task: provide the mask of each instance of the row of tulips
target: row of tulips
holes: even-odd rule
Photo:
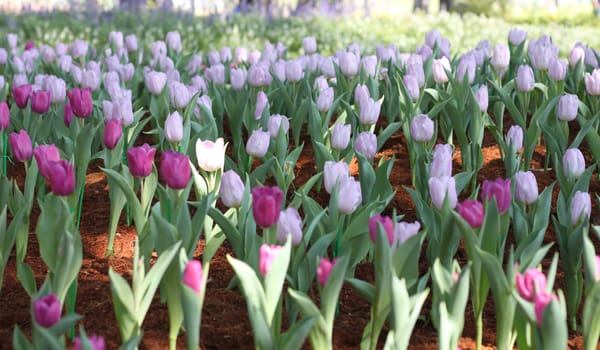
[[[514,29],[507,45],[482,41],[475,49],[450,62],[450,42],[433,30],[416,53],[399,53],[395,47],[379,46],[375,55],[364,55],[356,44],[331,56],[319,55],[315,37],[303,39],[304,56],[287,60],[285,46],[266,44],[262,52],[226,48],[203,55],[183,52],[180,33],[171,32],[144,50],[135,37],[112,31],[105,51],[93,51],[84,40],[51,46],[19,45],[17,36],[9,35],[0,53],[0,70],[4,73],[0,90],[7,101],[0,104],[3,161],[22,162],[27,173],[24,185],[19,187],[3,167],[0,206],[2,210],[1,273],[15,245],[18,277],[34,302],[49,300],[52,322],[44,322],[35,306],[32,344],[15,328],[15,348],[35,347],[41,339],[53,338],[52,348],[64,347],[63,332],[73,333],[75,298],[82,251],[79,226],[86,171],[91,160],[100,160],[107,178],[111,207],[107,253],[111,255],[114,236],[123,210],[138,232],[132,284],[110,270],[113,301],[124,348],[135,348],[142,337],[142,324],[157,287],[168,306],[171,349],[183,327],[188,348],[198,348],[202,305],[212,257],[226,238],[236,254],[228,260],[237,274],[232,283],[246,295],[257,348],[300,348],[307,337],[315,348],[331,348],[336,301],[346,280],[372,304],[372,317],[363,334],[361,348],[375,349],[385,321],[391,325],[385,344],[391,348],[404,348],[429,292],[435,305],[430,316],[439,333],[440,349],[455,349],[463,327],[465,306],[470,296],[478,329],[477,344],[481,347],[482,313],[491,290],[497,312],[497,347],[564,348],[567,340],[567,316],[573,329],[582,329],[587,349],[595,347],[598,337],[598,261],[589,232],[592,205],[589,190],[596,164],[586,168],[579,146],[585,139],[598,160],[598,71],[595,51],[578,43],[571,52],[569,64],[561,59],[548,36],[526,42],[527,33]],[[395,194],[389,177],[395,162],[376,153],[398,132],[405,136],[413,177],[409,192],[417,209],[418,222],[404,222],[401,215],[382,216]],[[550,213],[553,185],[540,192],[530,167],[534,149],[543,137],[560,189],[555,212]],[[39,290],[26,260],[30,212],[35,198],[42,209],[35,231],[42,257],[50,272]],[[477,174],[483,165],[482,148],[485,130],[495,136],[506,166],[506,178],[482,182],[480,196]],[[558,262],[556,256],[543,284],[540,277],[528,282],[551,247],[542,243],[552,216],[566,289],[553,298],[553,282]],[[294,183],[294,169],[307,141],[311,143],[317,172],[304,184]],[[376,269],[374,285],[353,278],[357,264],[371,259]],[[470,264],[459,267],[455,258],[461,240],[466,249]],[[418,271],[419,254],[425,240],[429,272]],[[330,196],[329,204],[316,202],[310,195],[323,187]],[[316,277],[321,299],[318,307],[307,295]],[[462,172],[453,174],[454,149],[460,148]],[[192,256],[200,238],[206,243],[201,263]],[[138,145],[141,132],[154,135],[154,145]],[[578,119],[579,134],[568,136],[569,122]],[[507,134],[503,135],[505,109],[513,120]],[[281,333],[284,306],[290,327]],[[356,159],[359,177],[350,172],[349,163]],[[512,225],[515,245],[505,246]],[[150,268],[151,254],[158,253],[158,261]],[[222,212],[216,205],[218,198],[228,209]],[[80,331],[83,342],[97,343]],[[584,319],[576,318],[583,304]],[[457,201],[462,191],[468,199]]]

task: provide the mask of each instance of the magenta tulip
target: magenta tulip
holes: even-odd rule
[[[93,334],[88,337],[88,340],[91,346],[92,350],[104,350],[106,347],[105,343],[105,339],[101,336],[98,336]],[[80,350],[84,349],[81,339],[77,337],[73,340],[74,350]]]
[[[531,268],[527,270],[526,269],[525,274],[516,273],[516,284],[517,290],[520,296],[524,299],[528,301],[533,302],[537,294],[545,291],[547,282],[546,276],[542,272],[535,268]]]
[[[30,160],[33,152],[32,147],[32,143],[29,135],[26,130],[21,130],[18,132],[13,132],[9,134],[8,141],[13,153],[13,159],[18,162],[24,162]]]
[[[51,191],[56,195],[67,196],[73,193],[75,186],[75,173],[73,164],[65,160],[61,160],[57,161],[51,161],[47,163],[48,175],[48,179],[50,183]]]
[[[174,189],[184,189],[187,185],[191,177],[191,168],[188,156],[171,150],[162,151],[160,162],[160,173],[167,186]]]
[[[13,97],[16,104],[20,109],[22,109],[26,108],[28,102],[32,92],[32,86],[28,84],[23,85],[13,86],[12,91]]]
[[[1,102],[0,105],[0,130],[7,130],[10,125],[10,111],[7,102]]]
[[[328,280],[330,274],[337,261],[337,258],[331,259],[332,260],[325,258],[321,258],[316,272],[317,276],[317,278],[321,286],[321,287],[325,287],[326,284]]]
[[[201,262],[197,260],[190,260],[186,265],[184,271],[182,280],[184,285],[185,285],[192,289],[197,293],[201,293],[203,273],[202,266]]]
[[[49,328],[58,323],[61,317],[62,307],[56,295],[54,294],[50,294],[33,301],[34,318],[37,324],[45,328]]]
[[[482,203],[476,200],[465,200],[457,205],[456,209],[461,216],[471,227],[476,228],[480,227],[483,223],[484,219],[484,207]]]
[[[258,225],[264,228],[272,227],[278,221],[281,211],[281,206],[283,199],[283,192],[276,186],[271,187],[267,186],[255,187],[252,191],[252,201],[253,199],[252,207],[254,219]]]
[[[48,145],[39,145],[33,150],[33,154],[36,160],[39,170],[39,172],[44,178],[49,179],[50,175],[49,162],[56,162],[60,160],[60,153],[58,148],[53,144]]]
[[[485,202],[485,200],[490,201],[495,198],[497,207],[500,214],[504,213],[510,208],[511,200],[511,179],[504,179],[498,178],[492,182],[488,180],[483,182],[482,189],[482,198]]]
[[[106,148],[110,150],[114,149],[118,143],[122,135],[122,119],[110,119],[105,122],[105,127],[103,137],[103,141]]]
[[[388,238],[389,244],[393,244],[395,236],[394,227],[394,222],[390,217],[377,214],[369,219],[369,232],[371,240],[374,242],[376,241],[377,233],[379,229],[379,223],[382,226]]]
[[[153,162],[156,151],[156,149],[152,148],[146,143],[141,146],[133,147],[126,152],[129,168],[132,175],[136,177],[141,178],[148,176],[152,170]]]
[[[90,116],[92,112],[92,102],[91,89],[89,88],[79,89],[81,88],[74,88],[73,90],[67,91],[72,111],[75,116],[81,118],[86,118]]]

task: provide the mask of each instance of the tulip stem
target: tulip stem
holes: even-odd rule
[[[79,199],[77,205],[77,217],[75,222],[77,230],[79,230],[81,218],[82,208],[83,197],[85,184],[82,184],[79,194]]]
[[[65,303],[69,314],[74,314],[75,312],[75,308],[77,292],[77,286],[78,282],[76,278],[70,285],[67,297]],[[75,335],[75,325],[74,325],[69,328],[68,333],[68,337],[72,340],[74,339]]]

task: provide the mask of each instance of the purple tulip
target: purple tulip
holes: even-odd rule
[[[420,55],[413,54],[408,58],[407,65],[407,74],[415,78],[417,82],[419,88],[424,87],[425,83],[425,75],[423,65],[423,59]]]
[[[28,84],[24,84],[24,85],[13,86],[12,90],[12,94],[15,102],[17,106],[21,109],[27,108],[26,107],[32,93],[32,86]]]
[[[331,138],[330,140],[332,148],[341,151],[347,148],[350,140],[351,132],[351,124],[336,123],[333,128],[331,134]]]
[[[339,58],[339,63],[341,72],[344,76],[349,77],[354,76],[358,74],[359,66],[359,58],[352,52],[342,52]]]
[[[581,47],[576,45],[571,50],[569,56],[569,65],[573,68],[575,68],[579,62],[584,60],[585,56],[585,49]]]
[[[360,153],[364,155],[367,159],[373,159],[376,153],[377,149],[377,138],[375,134],[369,131],[365,131],[360,133],[357,137],[355,141],[355,150]]]
[[[530,171],[520,171],[515,174],[515,180],[516,184],[515,189],[515,196],[518,201],[525,204],[531,204],[537,201],[538,195],[539,195],[537,182],[534,174]]]
[[[114,149],[118,143],[122,135],[122,123],[121,119],[106,119],[103,137],[103,141],[106,148],[110,150]]]
[[[536,315],[536,319],[539,326],[543,325],[543,313],[546,307],[552,300],[552,294],[549,293],[545,291],[541,291],[541,292],[536,294],[534,304],[534,310]]]
[[[269,71],[269,65],[264,62],[258,62],[258,63],[251,65],[247,73],[247,80],[250,86],[255,87],[262,87],[269,86],[272,82],[272,77]],[[275,71],[275,66],[273,68]],[[285,72],[285,69],[282,71]],[[276,76],[280,77],[279,75]]]
[[[413,102],[418,100],[418,99],[420,95],[420,90],[417,79],[413,76],[409,74],[408,74],[403,77],[403,83],[405,86]]]
[[[72,119],[74,115],[72,110],[71,105],[69,101],[67,101],[64,108],[63,117],[64,124],[68,127],[70,126]]]
[[[60,160],[60,152],[58,148],[53,144],[48,145],[40,145],[33,149],[33,154],[36,160],[38,166],[39,172],[44,178],[49,179],[50,175],[49,162],[55,162]]]
[[[555,81],[559,81],[564,80],[565,77],[567,72],[568,67],[568,63],[566,59],[559,59],[557,56],[550,61],[549,72],[550,77]]]
[[[374,55],[369,55],[371,56],[366,56],[361,59],[361,65],[367,77],[375,77],[377,65],[377,57]]]
[[[303,47],[305,54],[311,54],[316,52],[317,48],[317,43],[315,37],[309,36],[311,37],[304,37],[302,40]]]
[[[508,45],[504,44],[497,44],[494,48],[494,53],[492,57],[492,65],[498,70],[504,71],[509,65],[510,61],[510,51]]]
[[[33,151],[32,148],[32,143],[27,131],[22,129],[18,132],[11,132],[8,137],[8,142],[12,150],[13,154],[13,159],[18,162],[25,162],[31,159]]]
[[[520,150],[523,146],[523,131],[521,127],[517,125],[512,125],[509,129],[506,135],[506,139],[505,141],[507,145],[508,146],[512,145],[516,151]]]
[[[531,67],[527,65],[520,65],[517,72],[516,82],[518,90],[522,92],[529,92],[534,89],[535,81],[533,71]]]
[[[183,284],[192,289],[198,294],[201,292],[203,275],[202,265],[200,261],[194,259],[189,261],[188,261],[185,267],[183,274],[182,280]]]
[[[343,161],[336,162],[332,161],[326,161],[324,165],[324,186],[326,191],[331,194],[333,190],[335,185],[342,179],[349,176],[349,167],[347,163]]]
[[[482,189],[482,199],[485,201],[491,201],[494,197],[496,202],[499,214],[505,213],[510,207],[511,201],[511,179],[506,179],[498,178],[493,181],[487,180],[483,182]]]
[[[161,153],[160,166],[160,172],[161,176],[165,181],[168,187],[176,189],[184,189],[187,185],[191,177],[191,168],[188,156],[171,150],[166,150]]]
[[[319,92],[319,96],[318,96],[316,104],[317,104],[317,109],[321,112],[328,112],[332,105],[334,100],[334,89],[331,87],[327,87]]]
[[[62,307],[56,295],[54,294],[50,294],[33,301],[34,318],[37,324],[45,328],[49,328],[58,323],[61,317]]]
[[[86,118],[90,116],[92,112],[92,103],[91,88],[78,89],[80,88],[72,88],[74,89],[67,92],[69,99],[72,111],[75,116],[81,118]]]
[[[474,81],[476,70],[477,64],[475,58],[472,54],[467,54],[462,56],[458,65],[456,73],[456,80],[461,84],[466,77],[470,85]]]
[[[230,78],[231,86],[234,91],[238,91],[242,89],[245,85],[246,79],[247,74],[245,70],[240,68],[236,68],[238,69],[232,69],[230,73]]]
[[[546,277],[542,272],[535,268],[531,268],[526,270],[524,275],[517,272],[516,275],[516,284],[517,290],[520,296],[524,299],[530,302],[534,301],[537,294],[541,292],[545,291],[547,282]]]
[[[410,134],[413,139],[418,142],[427,142],[431,140],[433,136],[434,130],[434,122],[425,114],[421,114],[413,119],[410,124]]]
[[[186,108],[190,101],[192,97],[186,85],[176,81],[169,83],[169,93],[171,104],[178,108],[182,109]]]
[[[166,118],[164,129],[164,133],[165,137],[168,141],[172,143],[176,143],[180,142],[183,138],[183,119],[179,113],[175,111]]]
[[[317,268],[316,275],[317,273],[317,278],[321,287],[325,287],[326,284],[328,280],[330,274],[337,261],[337,257],[331,260],[326,258],[321,258],[319,262],[319,266]]]
[[[280,243],[283,244],[286,242],[288,235],[291,235],[291,241],[294,246],[296,246],[301,242],[303,234],[302,225],[302,219],[297,209],[293,207],[289,207],[281,212],[279,217],[277,221],[277,238]]]
[[[362,202],[362,194],[361,189],[360,182],[354,179],[354,177],[348,175],[339,179],[338,192],[338,209],[341,213],[346,214],[350,214],[354,212]]]
[[[439,59],[434,59],[432,62],[432,74],[435,82],[439,84],[444,83],[448,81],[448,77],[446,71],[447,70],[451,70],[450,64],[447,58],[443,58]],[[462,81],[462,76],[461,79]]]
[[[410,223],[404,221],[396,223],[394,233],[395,239],[398,245],[403,244],[407,240],[418,233],[422,225],[417,221]]]
[[[0,130],[4,130],[3,131],[7,130],[10,125],[10,111],[7,102],[1,102],[0,105]]]
[[[259,260],[259,269],[262,275],[266,276],[277,255],[283,247],[278,245],[270,245],[264,244],[260,247]]]
[[[278,135],[280,130],[282,131],[284,135],[288,133],[289,127],[289,122],[288,117],[277,114],[273,114],[275,115],[271,115],[268,121],[268,128],[269,134],[272,139],[276,139]]]
[[[473,228],[479,228],[483,224],[485,212],[484,207],[482,203],[476,200],[464,200],[464,201],[456,205],[456,210],[467,223]]]
[[[290,60],[285,62],[285,75],[288,82],[293,83],[300,81],[303,77],[303,70],[302,65],[299,60]]]
[[[558,58],[558,47],[550,42],[542,38],[535,40],[531,40],[528,45],[528,51],[530,58],[532,66],[537,70],[548,70],[552,61]]]
[[[577,95],[567,93],[561,96],[559,100],[558,107],[558,119],[564,121],[570,121],[574,120],[577,116],[579,103],[579,99]]]
[[[527,31],[521,30],[517,28],[513,28],[509,33],[509,40],[512,45],[517,46],[518,46],[526,39],[527,35]]]
[[[268,112],[268,105],[269,103],[267,95],[262,91],[260,91],[257,96],[256,105],[254,114],[254,118],[257,120],[261,119],[261,117],[266,108]]]
[[[256,187],[251,191],[253,201],[252,205],[253,215],[255,220],[258,225],[264,228],[269,228],[276,224],[279,218],[281,211],[281,206],[283,199],[283,192],[276,186],[271,187],[267,186],[263,186],[261,187]]]
[[[73,164],[65,160],[59,160],[57,161],[50,161],[47,163],[48,177],[50,184],[51,190],[55,195],[68,196],[72,194],[75,188],[75,173]]]
[[[592,73],[585,73],[585,81],[586,91],[591,95],[595,96],[599,96],[600,94],[600,69],[594,69]]]
[[[154,95],[159,95],[165,87],[167,81],[167,77],[165,73],[161,72],[153,71],[149,71],[151,72],[146,73],[145,77],[146,85],[149,91]]]
[[[371,125],[376,124],[379,117],[381,106],[381,101],[376,101],[369,97],[363,99],[360,103],[360,107],[359,118],[360,123],[364,125]]]
[[[395,226],[393,221],[390,217],[377,214],[369,219],[369,232],[371,240],[374,242],[376,241],[377,233],[379,229],[379,223],[382,226],[388,238],[389,244],[392,245],[394,241],[395,237],[394,226]]]
[[[565,177],[571,176],[576,179],[584,173],[585,169],[585,161],[584,157],[582,153],[579,149],[575,148],[570,148],[565,151],[562,159],[563,167],[563,173]]]
[[[220,53],[220,58],[222,63],[232,62],[232,51],[230,47],[225,46],[221,48]]]
[[[165,40],[167,44],[168,47],[175,52],[181,52],[182,48],[181,37],[179,32],[177,31],[172,31],[167,33]]]
[[[260,130],[254,130],[250,136],[246,144],[246,151],[249,155],[260,158],[264,156],[268,150],[269,145],[270,141],[270,136],[269,132],[264,131]]]
[[[126,152],[128,163],[129,169],[131,173],[134,177],[142,178],[148,176],[152,170],[154,157],[157,149],[151,148],[146,142],[142,146],[133,147]]]
[[[428,181],[429,189],[430,194],[432,202],[437,209],[441,210],[445,199],[448,198],[449,206],[453,209],[457,204],[457,199],[456,186],[454,177],[444,176],[440,177],[430,177]]]
[[[453,153],[451,145],[447,144],[439,144],[435,146],[432,160],[429,171],[429,178],[435,177],[437,178],[442,177],[452,177],[452,153]]]
[[[576,191],[576,192],[571,201],[570,211],[571,217],[571,224],[574,226],[581,221],[589,219],[591,214],[591,201],[590,194],[586,192]]]
[[[32,91],[31,98],[31,110],[38,114],[42,114],[46,113],[49,109],[50,105],[50,92],[42,90]]]
[[[245,186],[240,177],[234,170],[229,170],[224,172],[221,179],[221,184],[219,189],[219,193],[222,201],[225,206],[230,207],[238,207],[242,204],[243,197],[245,190]]]
[[[104,350],[106,347],[105,343],[105,339],[101,336],[98,336],[93,334],[88,337],[88,340],[91,346],[92,350]],[[74,348],[74,350],[82,350],[84,347],[80,338],[76,337],[73,342]]]

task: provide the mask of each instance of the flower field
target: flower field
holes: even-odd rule
[[[0,42],[0,349],[231,348],[288,349],[482,349],[596,349],[600,335],[600,225],[598,209],[600,142],[600,71],[593,28],[513,28],[503,21],[467,16],[453,31],[442,18],[371,37],[361,30],[369,21],[341,22],[339,28],[314,21],[286,20],[271,26],[243,17],[229,21],[183,27],[171,18],[135,27],[133,17],[111,17],[115,27],[96,22],[93,30],[75,21],[72,29],[56,30],[57,13],[37,27],[27,15],[16,18]],[[333,31],[315,38],[312,26],[326,26]]]

